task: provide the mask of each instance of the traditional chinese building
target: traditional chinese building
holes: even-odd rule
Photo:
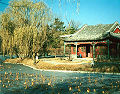
[[[66,45],[71,45],[71,57],[78,58],[108,58],[106,59],[113,58],[119,58],[120,56],[120,26],[118,22],[116,22],[112,24],[106,24],[90,25],[84,25],[80,30],[75,33],[74,34],[61,36],[63,38],[64,42],[64,53],[65,55],[65,51]]]

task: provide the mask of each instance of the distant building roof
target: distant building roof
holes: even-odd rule
[[[116,26],[120,25],[118,24],[120,23],[116,22],[112,24],[105,24],[91,25],[84,25],[80,30],[73,34],[69,35],[61,36],[62,37],[64,41],[92,41],[103,40],[110,37],[116,38],[120,39],[120,34],[116,34],[115,32],[115,34],[113,33],[115,28],[116,28]]]

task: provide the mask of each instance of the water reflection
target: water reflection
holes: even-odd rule
[[[0,94],[66,94],[64,93],[69,94],[67,93],[74,94],[72,93],[79,94],[89,93],[92,94],[111,94],[111,93],[115,94],[120,93],[120,86],[119,88],[120,80],[120,75],[112,74],[103,74],[85,73],[70,73],[54,72],[42,71],[34,70],[28,67],[22,65],[12,64],[2,64],[0,67],[0,78],[1,76],[0,83],[1,87],[0,92],[1,92]]]

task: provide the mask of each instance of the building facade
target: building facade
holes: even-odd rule
[[[80,30],[75,33],[74,34],[61,36],[63,38],[64,42],[64,55],[65,53],[65,49],[66,45],[70,45],[71,47],[71,57],[74,58],[104,58],[102,59],[107,58],[107,59],[112,58],[119,58],[120,56],[120,26],[118,22],[116,22],[112,24],[106,24],[90,25],[84,25]]]

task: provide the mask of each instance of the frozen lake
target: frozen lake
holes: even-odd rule
[[[21,65],[22,64],[15,64],[1,63],[0,68],[0,85],[1,89],[0,90],[0,94],[74,94],[83,94],[87,93],[94,94],[116,94],[120,94],[120,74],[111,74],[93,73],[87,73],[69,72],[61,72],[47,71],[35,70],[29,67]]]

